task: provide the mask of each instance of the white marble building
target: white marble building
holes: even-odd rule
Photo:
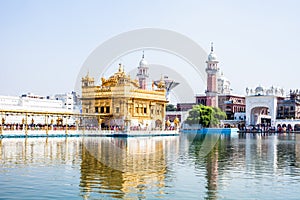
[[[222,71],[219,75],[218,73],[217,82],[218,90],[218,94],[225,95],[229,95],[231,94],[231,90],[230,86],[231,84],[229,80],[230,79],[227,79],[224,75]]]
[[[0,116],[3,124],[9,124],[22,124],[26,118],[28,124],[34,122],[34,124],[44,124],[46,120],[45,115],[37,114],[33,113],[75,113],[80,111],[74,108],[73,96],[71,93],[60,95],[56,97],[49,97],[37,95],[31,93],[27,93],[29,94],[24,94],[19,97],[17,96],[0,96]],[[61,116],[55,115],[49,115],[47,120],[49,124],[52,120],[54,123]],[[75,123],[75,118],[69,117],[68,119],[64,119],[67,124],[71,125]],[[32,113],[25,116],[24,112]]]
[[[277,103],[279,99],[283,99],[284,97],[284,90],[281,88],[276,88],[272,86],[272,87],[268,89],[264,89],[263,87],[259,86],[254,89],[248,88],[246,88],[246,125],[248,125],[267,124],[271,126],[275,126],[277,113]]]

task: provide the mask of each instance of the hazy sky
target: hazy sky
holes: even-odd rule
[[[267,86],[281,86],[287,91],[291,88],[299,88],[300,68],[298,58],[300,51],[300,9],[299,1],[261,1],[257,0],[249,1],[145,1],[66,1],[58,0],[28,1],[0,0],[0,65],[1,69],[0,82],[0,95],[18,95],[29,92],[44,95],[72,91],[79,71],[89,54],[100,44],[114,36],[127,31],[144,28],[158,28],[172,30],[187,36],[209,52],[210,42],[214,42],[215,50],[220,62],[220,67],[226,77],[230,79],[233,92],[237,94],[244,94],[247,86],[254,87],[258,85]]]

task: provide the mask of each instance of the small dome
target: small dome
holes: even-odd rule
[[[144,51],[143,52],[143,53],[141,61],[139,63],[139,67],[147,67],[148,66],[148,62],[145,60]]]
[[[213,51],[209,53],[211,54],[208,55],[208,61],[216,61],[217,60],[217,56],[216,55]]]
[[[209,55],[208,56],[208,61],[217,61],[217,57],[215,53],[214,52],[213,43],[211,43],[211,51]]]
[[[140,67],[147,67],[148,65],[148,63],[143,57],[139,64]]]
[[[257,88],[256,86],[255,92],[256,94],[261,93],[264,91],[264,88],[260,86],[258,86]]]

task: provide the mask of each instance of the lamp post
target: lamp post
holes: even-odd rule
[[[5,119],[2,117],[2,121],[1,121],[0,134],[2,134],[3,133],[4,122],[5,122]],[[2,116],[2,115],[1,115]]]
[[[102,120],[99,114],[98,117],[98,130],[101,131],[101,128]]]
[[[77,118],[76,119],[75,121],[76,125],[76,132],[80,131],[79,130],[79,122]]]
[[[125,124],[124,129],[124,130],[126,133],[130,132],[131,120],[130,114],[126,115],[126,116],[124,120],[124,126]]]
[[[66,117],[66,125],[65,132],[67,136],[68,133],[68,120],[67,122],[68,116],[64,116],[65,119]]]
[[[28,126],[27,121],[27,117],[29,117],[29,116],[26,112],[25,114],[25,134],[27,137],[28,131]]]
[[[46,114],[45,117],[45,125],[46,131],[46,135],[48,135],[48,121],[49,115]]]
[[[79,129],[81,125],[82,134],[86,133],[85,132],[84,119],[84,117],[81,113],[81,116],[79,118]]]

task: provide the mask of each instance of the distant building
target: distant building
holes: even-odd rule
[[[290,90],[289,94],[286,98],[278,100],[277,113],[277,117],[275,126],[279,131],[282,130],[290,131],[292,130],[296,131],[300,131],[300,92],[297,88],[297,90]]]
[[[15,96],[0,96],[0,109],[2,124],[24,124],[26,119],[28,124],[43,124],[47,123],[56,124],[56,120],[62,120],[63,114],[74,114],[78,110],[74,110],[72,106],[69,110],[68,103],[68,98],[66,98],[71,96],[66,94],[64,99],[62,95],[58,95],[62,98],[56,98],[48,96],[43,96],[37,95],[30,93],[24,94],[19,97]],[[70,117],[67,123],[70,124],[74,124],[76,118]]]
[[[300,91],[296,90],[292,91],[293,90],[290,90],[289,97],[278,101],[277,112],[277,119],[300,119]]]
[[[251,125],[264,124],[267,126],[274,126],[276,121],[277,113],[278,102],[282,101],[284,98],[284,90],[281,88],[276,88],[272,86],[272,87],[268,89],[265,89],[261,86],[259,86],[254,89],[252,89],[246,88],[246,125]]]
[[[246,94],[247,92],[246,101],[246,125],[255,125],[264,127],[269,126],[276,127],[280,131],[284,130],[289,131],[291,130],[300,131],[300,93],[298,90],[290,91],[289,95],[286,97],[282,88],[271,87],[268,89],[263,88],[261,85],[253,89],[246,88]]]
[[[191,109],[192,109],[193,106],[198,104],[194,103],[177,103],[177,111],[187,111]]]
[[[234,118],[234,114],[238,112],[245,112],[245,97],[243,96],[230,94],[228,95],[222,94],[221,96],[219,93],[218,98],[218,106],[221,110],[225,112],[227,116],[227,120],[233,120]],[[205,95],[197,95],[196,98],[196,104],[200,104],[208,106],[207,105],[207,99]]]
[[[207,101],[207,96],[205,95],[196,95],[195,99],[196,97],[196,104],[201,104],[207,106],[208,106]]]
[[[219,62],[215,53],[214,54],[213,46],[211,46],[211,51],[206,62],[207,66],[206,73],[207,71],[207,86],[206,95],[196,95],[196,104],[200,104],[208,106],[214,106],[219,108],[226,113],[228,120],[234,120],[234,114],[238,112],[245,112],[245,96],[235,95],[231,94],[231,84],[229,80],[225,77],[223,73],[220,74],[218,64]]]
[[[57,100],[48,96],[47,97],[45,96],[35,95],[31,93],[27,93],[29,94],[24,94],[19,97],[17,96],[0,96],[0,109],[3,110],[7,110],[16,111],[20,110],[39,111],[48,111],[46,110],[53,111],[61,111],[67,109],[63,106],[63,102],[61,100]]]
[[[226,113],[227,119],[228,120],[234,120],[234,117],[235,113],[245,113],[245,106],[246,108],[245,102],[245,98],[244,96],[234,95],[218,95],[219,108]]]
[[[227,79],[224,75],[222,71],[220,75],[219,74],[217,79],[218,91],[218,95],[229,95],[231,94],[231,90],[230,86],[231,84],[229,80],[230,79]]]
[[[62,104],[63,108],[64,108],[68,110],[73,110],[74,108],[74,97],[72,93],[66,93],[64,94],[57,94],[53,97],[57,100],[58,100],[62,101],[63,105]]]

